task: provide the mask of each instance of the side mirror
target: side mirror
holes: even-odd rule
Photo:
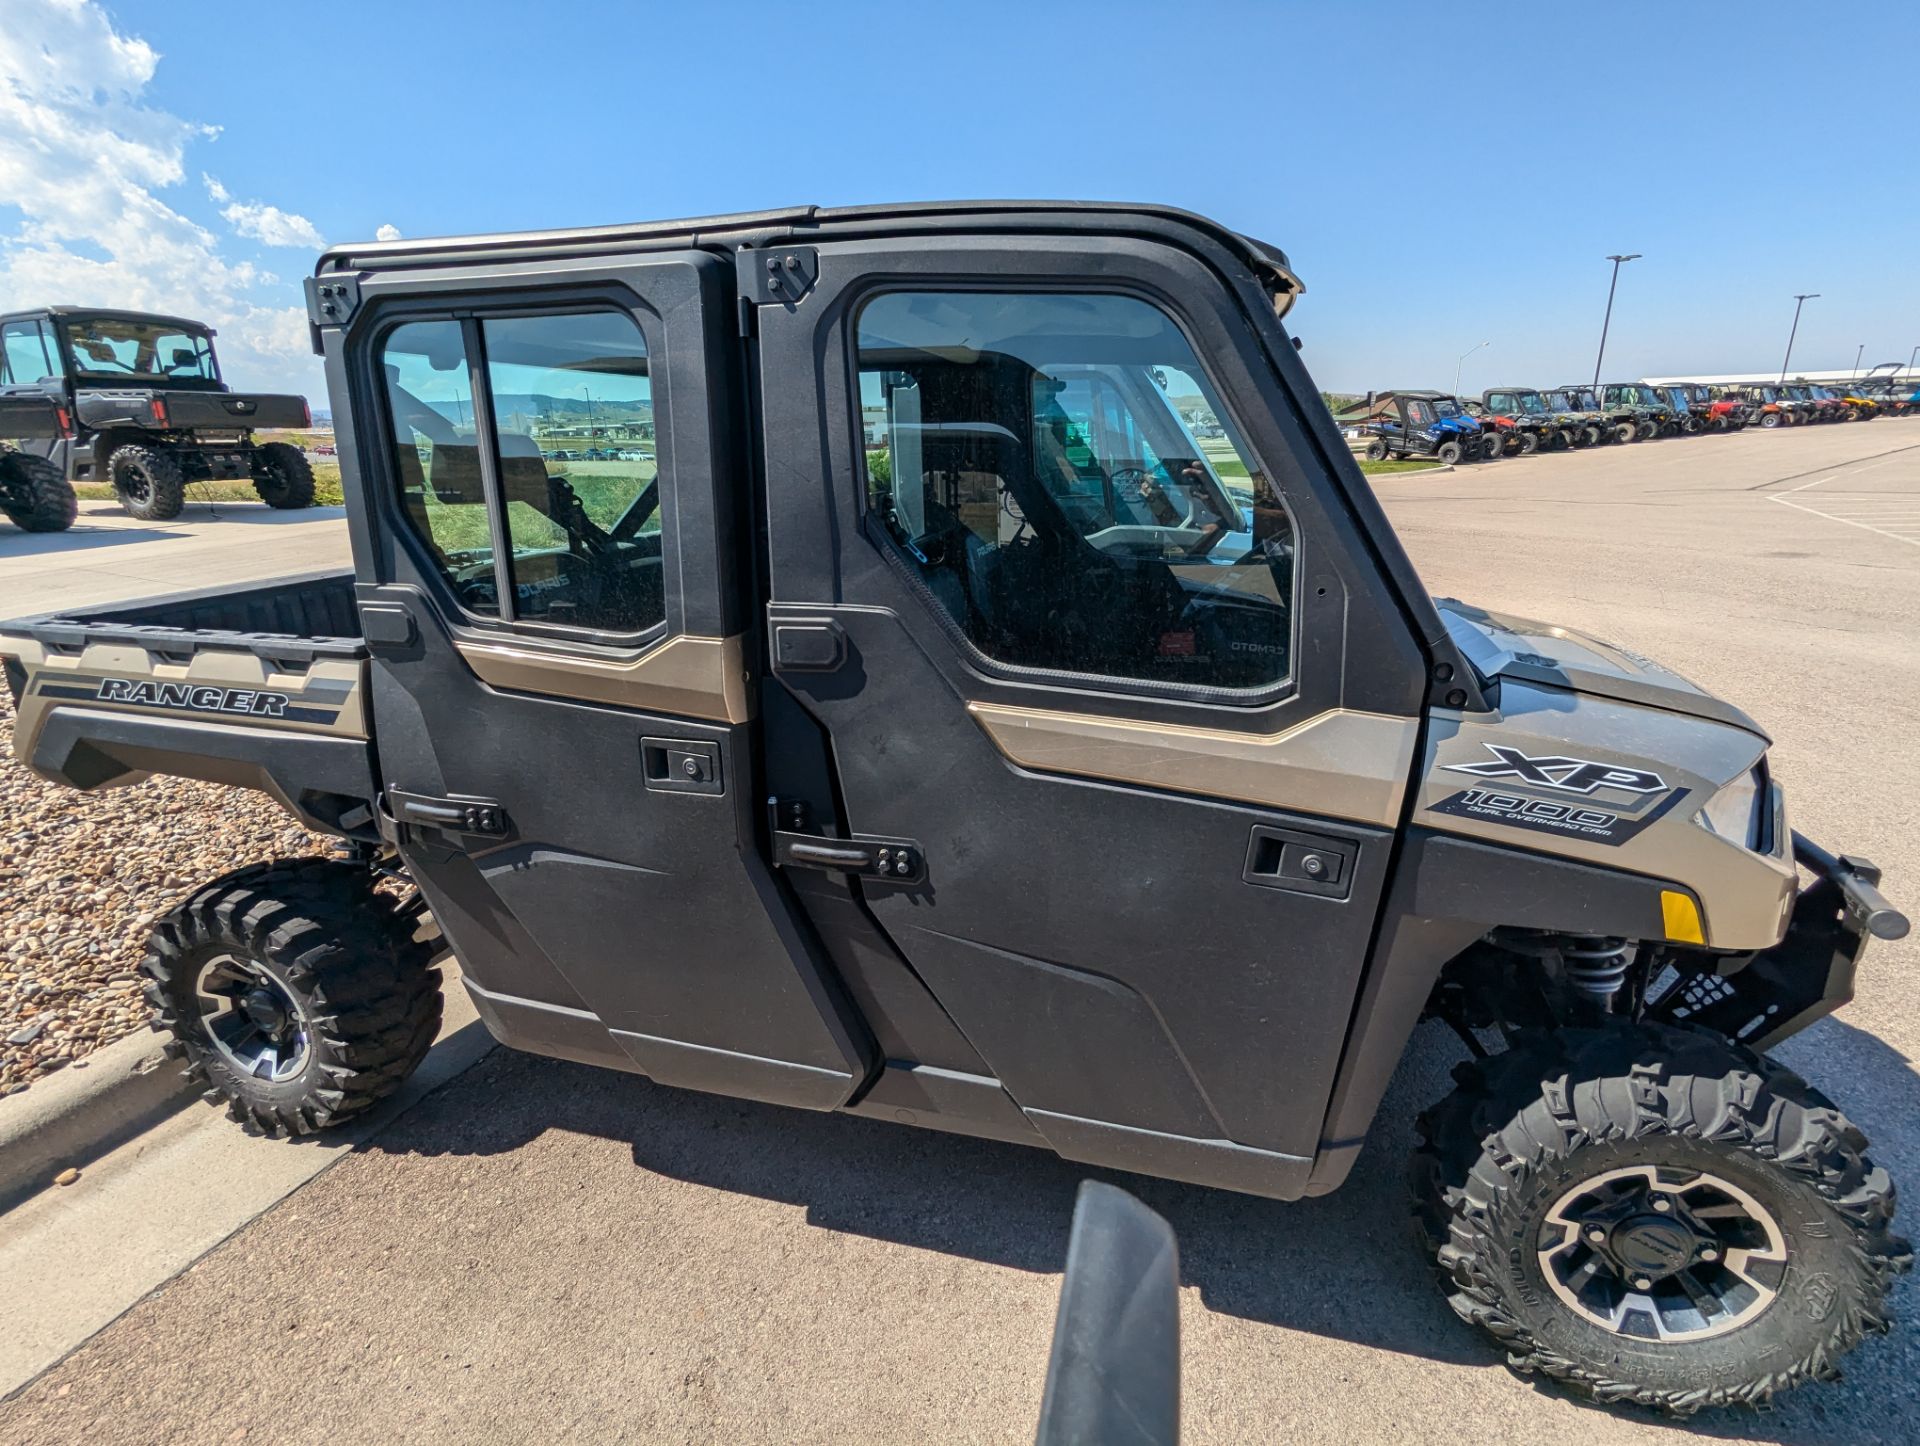
[[[1035,1446],[1175,1446],[1178,1440],[1180,1387],[1177,1241],[1168,1222],[1125,1191],[1102,1182],[1083,1181],[1078,1192]]]

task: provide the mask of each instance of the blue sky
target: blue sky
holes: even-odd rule
[[[230,305],[260,367],[311,377],[284,321],[317,239],[351,240],[391,225],[407,236],[596,223],[768,207],[934,197],[1053,196],[1158,200],[1206,212],[1287,249],[1309,290],[1291,318],[1315,377],[1332,389],[1451,384],[1457,356],[1484,338],[1461,382],[1551,384],[1590,374],[1613,251],[1646,253],[1623,270],[1606,371],[1619,376],[1777,366],[1798,291],[1811,292],[1794,357],[1808,368],[1905,358],[1920,339],[1920,154],[1898,117],[1911,114],[1916,44],[1898,23],[1792,6],[1611,5],[1604,7],[1058,3],[733,5],[408,3],[332,18],[307,6],[225,6],[118,2],[100,16],[120,47],[142,40],[156,59],[127,66],[130,113],[173,120],[177,165],[152,169],[143,183],[160,204],[208,237]],[[29,283],[131,284],[142,257],[125,240],[80,238],[69,214],[64,259],[21,261],[35,212],[9,204],[9,162],[0,139],[0,303]],[[89,0],[5,0],[10,15],[50,9],[66,33]]]

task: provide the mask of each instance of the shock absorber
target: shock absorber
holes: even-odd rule
[[[1567,985],[1576,996],[1604,1013],[1611,1010],[1632,966],[1634,949],[1631,941],[1617,938],[1588,936],[1568,936],[1560,945],[1563,975]]]

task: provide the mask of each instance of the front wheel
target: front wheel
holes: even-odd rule
[[[345,1122],[394,1092],[424,1057],[438,1030],[442,1003],[430,945],[416,938],[418,918],[375,889],[373,876],[356,864],[309,858],[254,865],[206,885],[155,925],[143,967],[154,1028],[172,1035],[167,1052],[185,1060],[188,1077],[206,1084],[205,1096],[251,1132],[293,1137]]]
[[[1520,432],[1517,436],[1518,454],[1522,456],[1531,455],[1540,449],[1540,439],[1534,432]]]
[[[1622,421],[1614,429],[1614,433],[1617,443],[1630,443],[1639,440],[1639,433],[1633,423]]]
[[[270,442],[257,447],[252,460],[252,473],[256,492],[267,505],[276,509],[304,509],[314,504],[315,483],[310,463],[302,449],[285,442]]]
[[[1602,428],[1596,425],[1588,425],[1583,428],[1584,444],[1589,447],[1598,446],[1605,440],[1605,433]]]
[[[1652,440],[1658,435],[1659,429],[1656,423],[1650,420],[1639,423],[1637,430],[1637,435],[1640,440]]]
[[[1705,1406],[1764,1405],[1781,1389],[1835,1375],[1835,1361],[1867,1335],[1888,1328],[1887,1295],[1894,1277],[1912,1266],[1912,1251],[1889,1227],[1895,1204],[1894,1185],[1865,1155],[1866,1139],[1825,1097],[1780,1065],[1708,1034],[1666,1025],[1525,1033],[1505,1055],[1460,1066],[1457,1091],[1423,1117],[1414,1171],[1417,1210],[1454,1312],[1492,1335],[1521,1373],[1537,1371],[1594,1400],[1632,1402],[1687,1415]]]

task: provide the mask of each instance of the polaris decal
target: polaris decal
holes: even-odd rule
[[[1611,788],[1642,795],[1666,789],[1666,782],[1656,773],[1563,756],[1530,757],[1518,749],[1486,742],[1483,746],[1494,756],[1493,761],[1447,765],[1445,769],[1486,778],[1512,778],[1524,784],[1588,796],[1599,788]]]
[[[1469,788],[1431,806],[1430,811],[1581,839],[1608,846],[1617,846],[1629,840],[1665,814],[1688,792],[1678,788],[1640,818],[1626,817],[1611,810],[1585,804],[1536,798],[1491,789]]]
[[[200,712],[212,712],[271,718],[285,718],[292,699],[283,693],[244,688],[107,678],[101,680],[94,696],[99,701]]]

